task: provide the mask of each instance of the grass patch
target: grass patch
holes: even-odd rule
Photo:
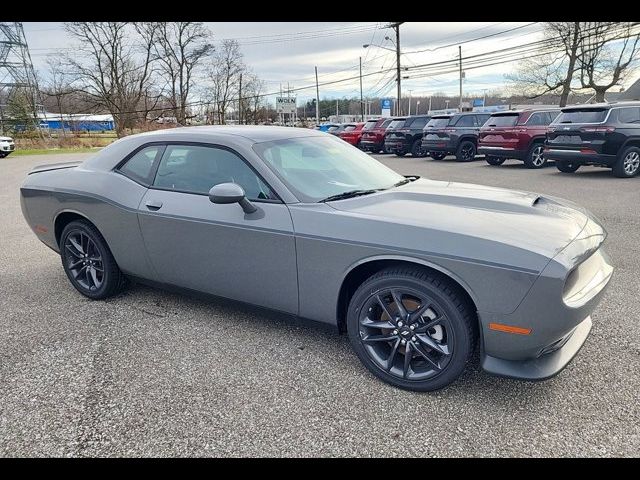
[[[53,148],[45,149],[47,148],[31,149],[19,149],[10,154],[10,156],[40,155],[47,154],[57,154],[80,153],[88,153],[100,151],[101,147],[75,147],[73,148]]]

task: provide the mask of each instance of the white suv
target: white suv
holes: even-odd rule
[[[13,138],[0,136],[0,158],[5,157],[15,150],[15,144]]]

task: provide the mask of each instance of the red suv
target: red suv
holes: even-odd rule
[[[544,156],[544,143],[549,124],[559,115],[560,109],[529,109],[525,110],[499,112],[492,114],[480,130],[478,141],[478,154],[484,154],[487,162],[491,165],[500,165],[507,159],[515,159],[523,161],[527,168],[543,168],[547,162]]]
[[[391,122],[392,118],[378,118],[380,119],[370,120],[366,122],[363,128],[361,143],[361,148],[366,151],[369,151],[373,153],[377,153],[384,150],[384,140],[387,127]]]
[[[363,121],[358,123],[352,123],[346,124],[344,129],[338,134],[339,137],[354,146],[360,147],[360,143],[365,123]]]

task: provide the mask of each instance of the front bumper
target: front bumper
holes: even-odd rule
[[[586,153],[579,150],[563,149],[559,149],[551,147],[545,147],[544,155],[548,160],[559,161],[563,161],[580,164],[581,165],[596,165],[613,166],[617,159],[616,155],[609,155],[597,153]]]
[[[501,359],[486,354],[482,356],[481,365],[486,372],[495,375],[525,380],[538,381],[544,380],[554,376],[564,369],[580,350],[591,330],[592,326],[591,317],[587,317],[564,337],[557,341],[558,348],[537,358],[521,361]]]
[[[608,256],[601,246],[606,236],[604,229],[590,217],[580,234],[547,264],[534,283],[528,293],[512,313],[478,312],[481,328],[481,364],[489,373],[528,380],[543,380],[560,372],[576,354],[585,340],[591,327],[590,315],[599,303],[613,275],[613,269]],[[507,332],[495,326],[517,327],[521,332]]]
[[[479,145],[478,150],[478,154],[483,155],[500,158],[524,160],[527,152],[525,151],[508,148],[492,146],[485,146]]]
[[[11,144],[3,143],[4,144],[0,144],[0,151],[5,152],[13,152],[15,149],[15,144]]]

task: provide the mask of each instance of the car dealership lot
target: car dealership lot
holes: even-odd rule
[[[361,455],[389,457],[471,455],[640,455],[640,309],[638,305],[640,224],[640,178],[625,180],[613,178],[608,170],[585,167],[572,175],[559,174],[554,167],[533,171],[514,161],[493,168],[482,160],[466,163],[407,157],[375,156],[401,173],[530,190],[564,197],[582,204],[598,216],[609,231],[606,247],[617,269],[607,294],[595,312],[593,332],[572,364],[556,378],[543,383],[527,383],[490,377],[474,366],[448,389],[431,394],[407,393],[380,382],[366,371],[349,347],[347,338],[325,327],[222,301],[209,302],[137,286],[106,302],[93,302],[79,295],[66,280],[57,255],[41,244],[27,227],[20,212],[18,189],[27,171],[36,164],[83,159],[83,155],[49,155],[0,159],[0,442],[0,455],[266,455],[270,456]]]

